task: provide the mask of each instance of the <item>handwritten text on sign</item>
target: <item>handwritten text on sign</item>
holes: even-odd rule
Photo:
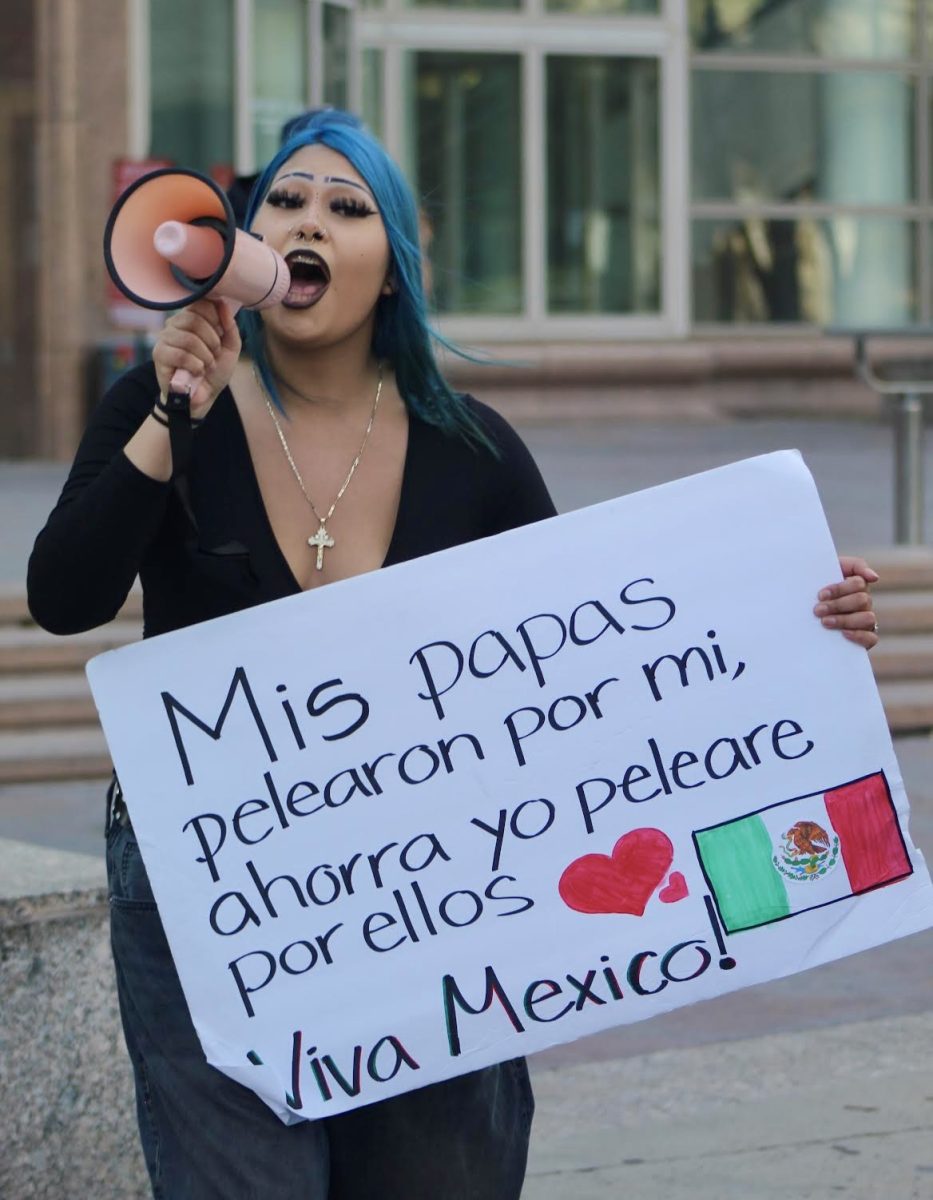
[[[102,655],[88,673],[196,1027],[209,1062],[258,1093],[286,1122],[325,1115],[839,957],[930,925],[933,891],[922,860],[906,839],[906,801],[865,652],[822,628],[810,613],[817,590],[839,571],[813,482],[796,453],[756,459]]]

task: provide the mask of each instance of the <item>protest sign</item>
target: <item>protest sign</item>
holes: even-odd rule
[[[906,827],[907,802],[866,653],[812,616],[817,590],[838,575],[838,564],[812,479],[797,453],[769,455],[189,628],[95,658],[88,674],[191,1012],[209,1063],[256,1091],[285,1122],[333,1114],[476,1068],[825,962],[927,927],[933,917],[933,887]]]

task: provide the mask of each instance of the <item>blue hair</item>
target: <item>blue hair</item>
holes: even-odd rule
[[[244,224],[248,231],[281,166],[302,147],[320,143],[343,155],[370,187],[379,209],[389,242],[394,290],[378,299],[371,347],[376,358],[392,366],[400,396],[410,411],[428,423],[471,442],[496,449],[460,394],[453,391],[441,374],[434,355],[432,340],[465,357],[469,356],[435,332],[429,325],[423,286],[417,210],[414,197],[399,167],[357,117],[341,110],[325,108],[296,119],[280,149],[258,177],[251,194]],[[263,322],[260,313],[242,309],[238,317],[245,349],[252,358],[273,401],[279,409],[283,408],[265,350]]]

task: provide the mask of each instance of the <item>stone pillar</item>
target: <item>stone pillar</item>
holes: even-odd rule
[[[4,264],[0,277],[0,394],[6,402],[0,405],[0,458],[28,455],[35,441],[36,275],[36,83],[35,79],[36,35],[32,0],[7,0],[4,6],[0,50],[0,263]]]
[[[73,452],[83,427],[87,408],[87,372],[93,344],[106,330],[102,234],[110,202],[111,161],[127,151],[128,78],[127,14],[125,0],[35,0],[38,29],[38,163],[39,245],[37,386],[38,424],[36,454],[66,460]]]

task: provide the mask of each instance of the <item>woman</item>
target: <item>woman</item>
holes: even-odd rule
[[[37,541],[29,572],[30,607],[40,624],[62,634],[90,628],[114,617],[138,573],[144,590],[145,633],[156,634],[553,515],[554,509],[540,475],[516,434],[492,410],[452,393],[435,365],[425,319],[416,207],[398,169],[374,140],[342,113],[324,112],[301,127],[259,178],[246,223],[289,262],[293,283],[281,306],[242,318],[243,339],[226,305],[202,300],[168,320],[150,366],[129,372],[95,412],[57,507]],[[124,1030],[135,1073],[139,1124],[154,1195],[172,1200],[298,1200],[512,1200],[521,1190],[533,1104],[524,1061],[516,1060],[322,1121],[284,1127],[255,1096],[206,1064],[190,1022],[133,833],[117,793],[107,828],[113,945]],[[867,647],[875,640],[865,563],[846,561],[846,581],[821,594],[822,617]],[[190,400],[196,428],[184,489],[175,484],[163,398],[178,367],[204,376]]]

